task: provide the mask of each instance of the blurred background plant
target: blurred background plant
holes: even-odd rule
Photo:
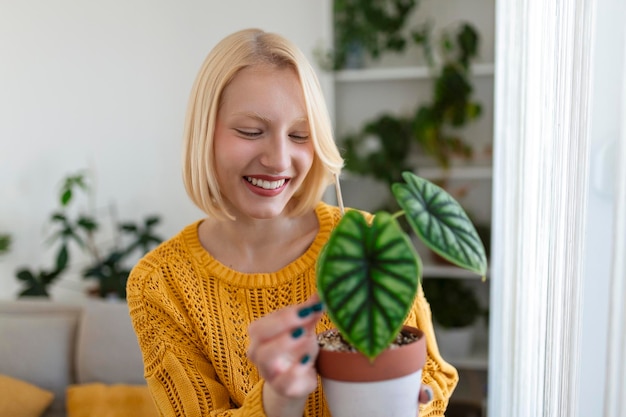
[[[4,254],[8,252],[9,252],[11,244],[11,235],[7,233],[0,233],[0,255]]]
[[[402,32],[406,25],[407,20],[417,5],[416,0],[333,0],[333,17],[334,37],[333,48],[329,51],[323,51],[319,49],[315,51],[318,61],[322,67],[328,70],[337,70],[345,68],[358,68],[363,66],[366,55],[377,61],[384,53],[393,52],[403,52],[407,44],[406,35]]]
[[[487,316],[487,309],[482,307],[474,291],[466,285],[462,280],[442,278],[428,279],[423,280],[422,285],[424,293],[430,304],[434,321],[440,326],[445,329],[451,329],[462,328],[474,325],[479,319]]]
[[[126,295],[126,283],[131,267],[128,262],[132,255],[142,255],[161,242],[162,238],[155,233],[154,229],[160,221],[160,216],[146,216],[141,224],[125,221],[117,221],[114,211],[114,206],[111,207],[110,219],[112,223],[113,240],[103,241],[97,237],[103,229],[103,222],[94,215],[74,206],[80,194],[89,199],[91,190],[87,175],[83,171],[63,178],[59,194],[59,207],[50,215],[49,224],[53,231],[45,243],[55,248],[54,265],[49,268],[32,269],[27,266],[16,271],[16,278],[22,282],[23,288],[19,296],[49,296],[49,286],[63,275],[69,273],[73,248],[78,248],[81,253],[87,256],[87,265],[81,270],[81,276],[86,279],[94,279],[97,285],[88,292],[92,295],[125,299]]]
[[[461,22],[452,32],[448,31],[440,35],[438,43],[441,51],[437,58],[433,55],[432,24],[425,24],[412,32],[413,41],[420,45],[433,76],[432,91],[430,99],[418,106],[414,113],[407,116],[385,113],[374,119],[367,121],[361,128],[342,137],[339,141],[342,147],[347,171],[381,181],[389,185],[400,180],[400,173],[406,170],[415,172],[417,168],[414,156],[418,154],[427,155],[443,168],[448,170],[452,158],[471,159],[473,155],[472,145],[461,136],[462,128],[480,117],[482,112],[482,105],[472,98],[474,89],[470,78],[471,64],[478,55],[480,36],[471,24]],[[391,197],[388,204],[394,204]],[[390,210],[389,205],[382,208]]]

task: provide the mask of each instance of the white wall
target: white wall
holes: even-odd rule
[[[104,2],[72,0],[0,0],[0,197],[0,231],[13,235],[12,251],[0,259],[0,298],[15,298],[18,288],[14,273],[18,266],[51,266],[51,252],[44,247],[44,226],[56,203],[59,184],[63,176],[87,167],[96,177],[96,208],[116,203],[120,219],[137,221],[152,213],[161,215],[163,223],[159,231],[166,237],[203,215],[188,200],[182,184],[180,170],[180,141],[188,93],[199,66],[210,49],[220,38],[235,30],[252,26],[281,33],[294,40],[312,60],[313,50],[329,31],[323,20],[328,8],[327,1],[291,0],[203,0],[111,0]],[[67,282],[54,289],[59,297],[79,293],[77,284]]]

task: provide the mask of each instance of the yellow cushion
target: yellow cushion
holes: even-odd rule
[[[23,417],[40,417],[52,401],[54,396],[52,392],[40,388],[27,382],[4,375],[0,375],[0,416]]]
[[[110,385],[99,383],[91,383],[87,384],[77,384],[67,387],[67,417],[158,417],[158,413],[147,387],[143,385],[116,384]]]

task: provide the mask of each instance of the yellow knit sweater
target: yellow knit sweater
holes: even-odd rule
[[[162,416],[194,417],[207,416],[265,416],[262,400],[263,382],[254,366],[246,357],[248,342],[247,328],[251,322],[281,307],[304,302],[316,291],[315,264],[319,253],[341,216],[338,208],[321,203],[316,208],[320,228],[314,242],[302,256],[276,273],[243,274],[228,268],[216,260],[201,246],[197,231],[200,221],[193,223],[149,253],[135,266],[128,280],[127,295],[131,318],[142,351],[147,384]],[[449,398],[458,380],[457,370],[442,359],[437,349],[432,326],[430,309],[421,289],[406,323],[424,330],[427,337],[428,355],[422,379],[434,389],[434,399],[429,405],[421,407],[420,417],[443,416]],[[308,417],[330,417],[319,383],[318,389],[309,396],[304,415]],[[317,326],[318,333],[332,326],[325,315]]]

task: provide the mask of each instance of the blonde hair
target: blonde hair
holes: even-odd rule
[[[318,79],[312,67],[298,47],[282,36],[257,29],[246,29],[234,33],[226,37],[213,48],[206,58],[196,78],[190,95],[186,117],[183,141],[183,178],[186,190],[192,201],[209,216],[224,219],[234,217],[227,212],[218,184],[215,170],[214,135],[216,120],[222,93],[236,74],[244,68],[259,65],[271,65],[279,68],[290,67],[295,70],[302,86],[311,137],[314,147],[314,159],[311,168],[301,186],[294,196],[294,204],[290,206],[290,215],[299,215],[311,209],[320,201],[325,190],[339,175],[343,164],[343,160],[334,141],[330,119]]]

